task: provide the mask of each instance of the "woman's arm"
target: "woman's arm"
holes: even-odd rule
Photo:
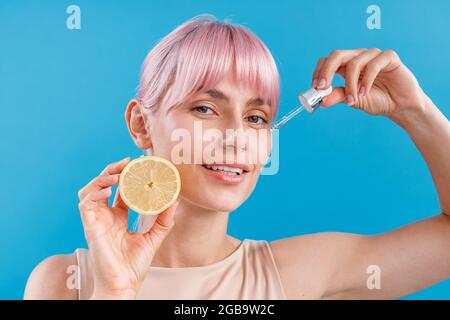
[[[272,242],[271,246],[280,274],[283,286],[289,299],[392,299],[405,296],[442,281],[450,277],[450,218],[441,214],[430,218],[404,226],[398,229],[377,235],[368,236],[348,233],[326,232],[283,239]],[[367,284],[373,279],[380,280],[378,289]]]
[[[450,216],[450,124],[448,120],[440,111],[428,97],[425,98],[425,107],[414,112],[405,112],[405,114],[398,114],[388,117],[402,127],[409,135],[424,158],[430,171],[437,190],[441,209],[447,216]]]
[[[412,139],[424,158],[428,166],[438,193],[442,214],[436,216],[381,235],[360,238],[354,241],[359,242],[358,249],[348,264],[347,270],[351,270],[350,274],[361,275],[353,277],[339,276],[339,271],[335,271],[335,277],[330,280],[327,294],[329,298],[353,298],[357,297],[378,298],[397,298],[417,291],[444,280],[450,277],[450,123],[429,98],[425,97],[425,107],[405,111],[405,113],[389,117],[404,129]],[[368,273],[362,275],[360,271],[367,269],[370,264],[379,267],[381,278],[381,289],[368,289],[367,283]]]
[[[359,49],[355,50],[336,50],[328,57],[320,59],[313,77],[313,84],[323,83],[319,88],[325,88],[329,86],[336,71],[346,79],[346,88],[335,88],[330,96],[325,99],[324,107],[340,102],[346,102],[353,107],[374,115],[385,115],[403,128],[414,142],[426,161],[437,189],[442,213],[434,217],[417,222],[383,234],[368,236],[344,233],[322,233],[279,240],[271,244],[275,258],[279,264],[281,277],[287,291],[292,298],[301,298],[304,294],[301,288],[310,288],[309,296],[332,299],[355,298],[397,298],[414,292],[444,280],[450,277],[450,123],[421,89],[415,77],[401,61],[395,52],[390,50],[382,52],[377,49]],[[378,276],[380,287],[372,287],[369,282]],[[309,277],[302,276],[309,273]]]

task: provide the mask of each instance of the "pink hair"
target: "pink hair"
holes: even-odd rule
[[[276,64],[270,52],[263,42],[251,31],[240,25],[217,21],[215,17],[210,15],[202,15],[189,20],[179,26],[160,41],[148,54],[143,64],[140,84],[138,92],[138,98],[143,108],[148,109],[164,105],[170,108],[181,104],[200,92],[204,92],[214,87],[231,71],[235,72],[237,82],[255,89],[258,95],[266,103],[271,106],[275,117],[278,109],[280,89],[279,76]]]

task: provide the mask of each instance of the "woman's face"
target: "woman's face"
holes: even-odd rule
[[[174,162],[180,172],[182,184],[181,194],[182,198],[201,208],[227,212],[233,211],[245,201],[254,189],[261,170],[268,159],[272,144],[270,128],[272,120],[272,109],[261,100],[252,89],[239,86],[232,76],[228,76],[211,90],[196,96],[182,105],[167,111],[163,106],[148,116],[147,123],[154,155],[161,156]]]

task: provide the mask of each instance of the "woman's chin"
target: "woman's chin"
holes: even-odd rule
[[[193,167],[181,168],[182,188],[182,193],[186,199],[200,207],[215,211],[228,212],[236,210],[248,197],[254,188],[254,184],[252,175],[246,173],[241,176],[223,174],[206,169],[199,165]]]
[[[190,188],[186,185],[183,191],[182,189],[182,195],[184,200],[187,200],[190,204],[200,208],[212,211],[221,212],[228,212],[236,210],[246,199],[243,192],[239,193],[233,193],[228,190],[215,190],[210,188],[209,190],[202,187],[196,187]]]

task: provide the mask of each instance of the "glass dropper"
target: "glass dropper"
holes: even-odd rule
[[[327,87],[329,88],[323,90],[319,90],[314,88],[311,88],[305,92],[298,94],[298,100],[300,101],[301,105],[295,108],[288,113],[279,120],[272,125],[271,130],[275,130],[279,128],[301,112],[306,109],[310,113],[314,112],[321,104],[325,96],[331,94],[332,90],[332,86]]]
[[[300,113],[304,110],[304,108],[301,104],[301,106],[297,107],[292,110],[278,121],[274,124],[272,125],[271,129],[278,129],[287,122],[295,116]]]

